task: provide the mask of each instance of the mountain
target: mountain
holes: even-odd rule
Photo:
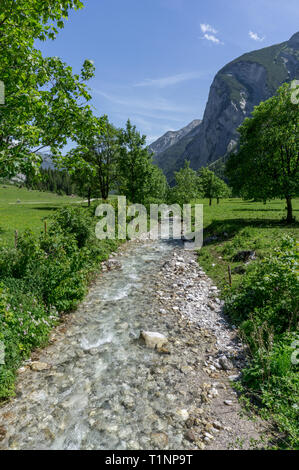
[[[200,124],[202,122],[199,120],[194,120],[183,128],[177,131],[167,131],[164,135],[148,146],[149,151],[156,155],[162,153],[170,147],[174,145]]]
[[[52,155],[47,153],[41,152],[39,154],[42,158],[41,168],[46,169],[55,169],[55,166],[52,160]]]
[[[173,179],[173,171],[183,166],[185,160],[189,160],[192,168],[197,169],[203,166],[207,166],[230,153],[233,149],[237,147],[239,138],[237,130],[246,117],[250,116],[255,106],[271,97],[282,84],[299,78],[299,31],[288,41],[245,54],[226,65],[216,75],[211,86],[209,96],[202,123],[196,128],[197,130],[186,145],[179,140],[164,152],[158,152],[155,156],[155,161],[165,172],[171,183]]]
[[[176,132],[171,132],[176,135],[176,139],[161,151],[156,151],[153,159],[154,163],[158,165],[162,169],[170,183],[173,183],[174,175],[174,171],[180,168],[180,161],[181,157],[185,152],[188,145],[192,142],[194,138],[198,135],[202,120],[194,120],[187,126],[180,130]],[[156,147],[156,144],[159,140],[164,138],[168,133],[167,133],[151,145],[151,147],[158,148],[159,150],[159,145]],[[185,131],[188,129],[187,134]]]

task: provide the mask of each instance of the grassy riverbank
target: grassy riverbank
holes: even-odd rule
[[[240,334],[249,347],[249,365],[242,373],[242,383],[239,387],[243,398],[250,407],[254,406],[264,417],[273,422],[279,437],[278,446],[284,448],[299,448],[298,412],[299,406],[299,379],[296,349],[298,342],[298,315],[299,295],[298,274],[299,254],[298,256],[299,225],[297,221],[287,226],[282,220],[285,215],[285,201],[273,201],[267,204],[246,202],[236,199],[222,201],[219,205],[208,206],[207,201],[198,201],[204,204],[204,237],[208,241],[199,252],[199,262],[206,272],[222,290],[226,312],[239,328]],[[236,259],[242,250],[255,251],[255,259],[248,264]],[[294,216],[299,215],[299,199],[294,201]],[[229,283],[228,266],[232,270],[231,287]]]
[[[14,228],[16,222],[32,225],[33,230],[20,231],[16,246],[0,243],[0,343],[2,355],[0,365],[0,402],[14,395],[14,384],[16,371],[24,359],[28,358],[31,352],[38,347],[46,345],[50,331],[59,321],[61,313],[66,313],[74,309],[85,296],[89,283],[100,269],[100,263],[108,258],[109,254],[117,248],[118,240],[98,240],[95,236],[95,225],[94,208],[84,208],[77,205],[63,207],[52,212],[52,216],[48,218],[47,234],[41,230],[41,219],[15,220],[16,214],[14,205],[9,211]],[[12,231],[12,225],[6,229]]]

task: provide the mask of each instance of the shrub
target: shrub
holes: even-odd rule
[[[297,336],[298,328],[299,285],[298,280],[298,253],[296,249],[294,240],[287,238],[281,243],[281,248],[250,269],[244,276],[240,286],[227,293],[225,309],[240,326],[240,331],[249,346],[251,354],[250,364],[243,372],[243,383],[246,387],[246,392],[264,406],[283,434],[285,447],[297,448],[299,444],[299,435],[297,418],[299,405],[298,397],[299,383],[299,367],[291,361],[293,349],[292,345]]]
[[[74,235],[77,241],[78,247],[80,248],[86,245],[88,241],[94,236],[94,221],[89,212],[79,207],[73,208],[67,207],[55,212],[55,213],[52,217],[52,221],[49,232],[51,234],[57,234],[61,233]]]
[[[85,295],[88,281],[94,271],[98,269],[100,262],[108,258],[110,252],[116,249],[118,242],[114,240],[97,240],[94,233],[95,220],[89,211],[82,208],[65,208],[56,212],[52,219],[48,233],[37,237],[31,232],[27,231],[19,237],[17,248],[0,247],[0,339],[5,345],[5,364],[0,364],[0,399],[7,398],[13,395],[15,375],[16,370],[33,349],[46,344],[50,330],[58,321],[58,313],[67,312],[75,308]]]

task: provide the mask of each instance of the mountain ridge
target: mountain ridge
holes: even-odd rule
[[[277,89],[285,82],[289,82],[295,79],[299,79],[299,31],[287,41],[243,54],[222,67],[215,76],[210,88],[209,96],[202,121],[196,132],[186,144],[179,140],[165,151],[156,153],[154,160],[164,171],[169,182],[173,182],[174,172],[183,166],[185,160],[189,160],[191,167],[197,170],[203,166],[207,166],[217,160],[226,156],[238,146],[239,136],[237,130],[246,117],[250,116],[255,106],[274,95]]]

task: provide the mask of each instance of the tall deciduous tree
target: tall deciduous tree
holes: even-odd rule
[[[87,190],[88,198],[95,195],[100,192],[102,198],[106,200],[111,190],[115,188],[117,175],[117,163],[119,152],[119,130],[114,127],[108,120],[105,115],[101,118],[94,118],[92,122],[92,126],[76,138],[78,145],[65,156],[60,159],[60,165],[66,167],[74,176],[81,188]]]
[[[175,179],[176,185],[169,191],[169,202],[173,203],[177,203],[181,205],[189,203],[194,199],[196,199],[199,195],[197,180],[197,176],[196,171],[190,168],[190,162],[185,160],[184,167],[175,173]]]
[[[85,61],[79,74],[73,74],[72,69],[57,57],[44,58],[39,50],[34,47],[35,40],[54,39],[58,29],[62,27],[70,9],[82,8],[82,1],[76,0],[0,0],[0,46],[1,50],[0,79],[5,85],[5,104],[0,106],[0,170],[2,175],[12,175],[21,171],[27,172],[39,164],[41,159],[37,152],[44,147],[50,147],[53,154],[59,154],[69,138],[73,139],[79,129],[86,127],[93,114],[87,102],[91,99],[85,82],[93,76],[94,68],[92,61]]]
[[[118,164],[119,178],[120,183],[119,188],[122,194],[126,195],[130,202],[144,203],[147,193],[147,189],[149,185],[152,171],[152,158],[146,147],[146,137],[141,135],[131,123],[129,119],[126,125],[126,129],[123,129],[120,134],[120,148]]]
[[[291,223],[293,219],[292,206],[292,198],[299,195],[299,132],[298,128],[299,110],[298,102],[293,99],[294,91],[289,84],[284,84],[273,97],[257,106],[252,114],[252,118],[247,118],[239,129],[241,135],[240,148],[239,152],[230,156],[226,166],[227,175],[233,188],[247,198],[261,199],[265,201],[276,198],[285,198],[287,207],[287,222]]]

